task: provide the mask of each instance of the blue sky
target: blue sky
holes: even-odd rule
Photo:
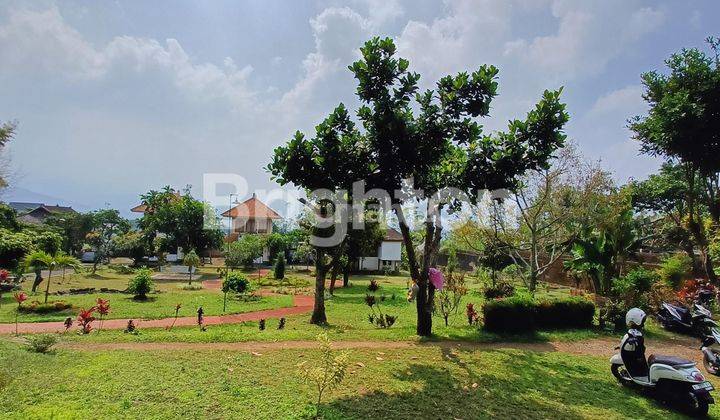
[[[355,108],[354,81],[345,67],[357,58],[357,47],[374,34],[394,37],[401,55],[410,60],[412,69],[421,73],[423,87],[430,87],[441,76],[488,63],[500,67],[500,94],[483,126],[490,131],[503,128],[508,119],[523,116],[545,89],[562,86],[572,119],[566,131],[588,158],[601,160],[621,182],[630,177],[642,178],[657,168],[659,162],[641,155],[624,127],[627,119],[646,110],[639,81],[641,72],[661,68],[669,54],[683,47],[701,47],[706,36],[719,34],[712,18],[720,15],[719,1],[578,1],[574,0],[422,1],[375,0],[333,1],[6,1],[0,3],[0,87],[0,120],[19,120],[18,135],[10,148],[16,189],[6,193],[4,199],[23,199],[39,192],[89,209],[108,205],[126,211],[138,201],[138,195],[154,187],[191,185],[199,197],[203,172],[230,172],[245,176],[251,189],[276,187],[263,170],[274,147],[288,140],[295,130],[310,131],[339,101]]]

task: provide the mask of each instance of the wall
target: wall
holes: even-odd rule
[[[382,241],[379,251],[379,258],[383,260],[400,261],[401,259],[401,242]]]

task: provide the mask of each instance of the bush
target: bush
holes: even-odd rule
[[[250,288],[250,284],[246,277],[243,274],[235,272],[230,272],[224,280],[222,286],[222,290],[224,293],[233,292],[239,294],[246,293]]]
[[[489,287],[485,289],[484,293],[485,299],[493,299],[509,297],[514,295],[515,291],[514,287],[512,284],[505,282],[501,282],[493,286]]]
[[[27,346],[28,350],[37,353],[47,353],[58,341],[57,336],[52,334],[39,334],[25,337],[27,341]]]
[[[488,331],[500,333],[512,333],[532,331],[539,328],[589,328],[592,324],[595,311],[595,307],[593,303],[583,298],[575,297],[559,300],[538,301],[528,296],[516,296],[508,298],[491,301],[483,305],[484,327]]]
[[[275,279],[284,279],[285,275],[285,259],[283,254],[279,254],[276,260],[274,267],[274,275]]]
[[[636,307],[640,307],[644,309],[648,309],[648,293],[659,278],[658,274],[640,267],[629,272],[624,276],[614,280],[612,284],[612,291],[617,300],[621,300],[627,308]]]
[[[151,270],[144,268],[139,270],[134,278],[129,281],[128,287],[128,291],[134,294],[135,299],[141,299],[143,300],[147,298],[147,294],[151,291],[154,283],[151,276],[152,274]]]
[[[45,303],[41,303],[37,301],[33,301],[28,305],[22,305],[18,307],[18,310],[23,313],[27,313],[44,314],[55,312],[60,312],[65,310],[72,309],[72,304],[62,301],[57,301]]]
[[[664,260],[661,264],[658,273],[661,279],[667,284],[675,290],[678,290],[682,281],[691,277],[692,265],[692,260],[687,255],[678,253]]]

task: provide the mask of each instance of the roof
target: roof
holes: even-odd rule
[[[146,213],[148,209],[147,205],[143,203],[142,203],[130,209],[131,212],[142,213]],[[182,198],[181,197],[180,193],[174,190],[173,195],[178,199]]]
[[[396,230],[392,228],[388,228],[385,236],[382,241],[401,242],[404,240],[402,234]]]
[[[73,213],[76,211],[69,206],[51,205],[47,205],[43,203],[17,202],[11,202],[7,204],[12,208],[18,213],[23,214],[28,213],[39,208],[43,208],[51,213]]]
[[[239,204],[235,207],[221,214],[224,217],[239,218],[258,218],[281,219],[281,216],[261,201],[253,194],[253,197]]]

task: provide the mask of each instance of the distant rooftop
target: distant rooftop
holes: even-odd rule
[[[253,194],[251,198],[231,209],[222,213],[222,217],[241,218],[246,218],[250,219],[254,218],[258,218],[281,219],[281,216],[261,201]]]
[[[75,212],[75,210],[68,206],[52,205],[47,205],[43,203],[17,202],[9,202],[8,205],[12,208],[19,214],[25,214],[37,209],[42,208],[46,210],[51,213],[68,213]]]

